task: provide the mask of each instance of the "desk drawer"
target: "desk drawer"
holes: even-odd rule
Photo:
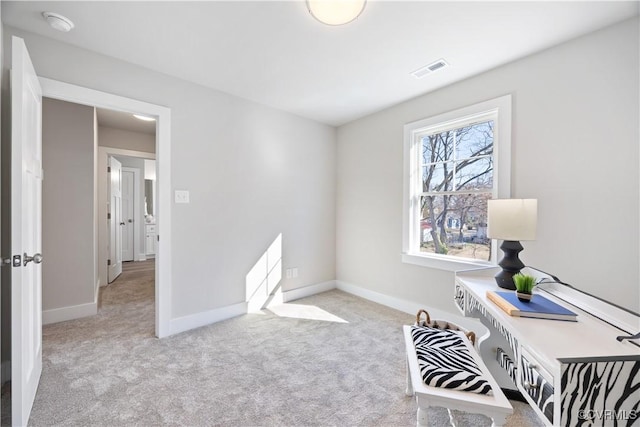
[[[517,369],[512,359],[509,354],[502,349],[503,348],[498,347],[497,350],[496,359],[500,367],[504,369],[511,378],[514,384],[517,384]]]
[[[456,280],[454,290],[454,301],[457,307],[464,316],[468,315],[465,304],[465,290],[463,286],[461,286]]]
[[[534,358],[530,356],[524,349],[520,357],[519,382],[524,391],[535,403],[549,421],[553,424],[554,404],[554,385],[553,377],[536,362]]]

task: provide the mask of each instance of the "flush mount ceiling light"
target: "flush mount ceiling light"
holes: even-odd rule
[[[364,9],[366,4],[366,0],[306,0],[307,6],[310,13],[313,17],[322,23],[334,26],[346,24],[358,18]]]
[[[50,12],[43,12],[43,16],[46,20],[49,25],[56,30],[63,32],[68,32],[75,27],[72,21],[66,17],[56,13]]]
[[[152,117],[137,114],[133,114],[134,117],[140,120],[145,121],[149,121],[147,122],[153,121],[157,120],[156,119]]]

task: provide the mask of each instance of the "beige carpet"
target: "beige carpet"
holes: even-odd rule
[[[246,315],[161,340],[154,338],[153,283],[152,270],[135,266],[102,291],[100,312],[97,316],[46,326],[44,330],[44,369],[29,425],[119,426],[124,425],[153,426],[166,425],[197,426],[415,426],[415,400],[404,395],[404,357],[401,325],[412,322],[412,316],[367,301],[339,291],[331,291],[255,314]],[[525,404],[513,401],[515,412],[506,425],[519,427],[539,425],[533,411]],[[455,416],[460,426],[490,426],[489,418],[457,412]],[[438,408],[429,411],[430,422],[435,426],[448,425],[448,415],[444,409]]]

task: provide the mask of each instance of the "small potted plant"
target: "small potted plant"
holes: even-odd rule
[[[513,280],[516,287],[516,294],[518,299],[523,302],[530,302],[532,297],[532,290],[536,284],[534,276],[526,275],[519,273],[513,276]]]

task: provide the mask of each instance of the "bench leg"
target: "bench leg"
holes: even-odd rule
[[[408,396],[413,396],[414,392],[412,384],[411,375],[409,367],[408,357],[407,356],[406,363],[406,385],[405,394]]]
[[[452,413],[451,409],[447,408],[447,411],[449,416],[449,420],[452,427],[456,427],[456,423]]]
[[[427,411],[419,407],[418,406],[417,413],[417,427],[427,427],[428,425],[427,415]]]
[[[505,425],[506,421],[506,416],[504,415],[497,415],[492,417],[492,427],[501,427]]]

